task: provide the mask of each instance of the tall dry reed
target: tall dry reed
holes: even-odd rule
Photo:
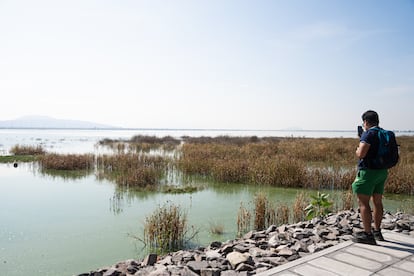
[[[115,180],[117,184],[124,186],[130,186],[150,188],[160,184],[161,179],[165,172],[167,162],[162,156],[151,156],[135,154],[116,154],[114,155],[102,155],[97,158],[98,169],[100,172],[100,176],[106,178]]]
[[[289,206],[285,203],[282,203],[278,205],[276,209],[276,225],[288,224],[289,222],[290,214],[290,210]]]
[[[52,154],[47,154],[40,156],[39,161],[41,168],[45,170],[90,170],[94,168],[94,156],[91,154],[60,154],[50,153]]]
[[[180,206],[171,203],[158,207],[150,216],[146,217],[144,228],[144,241],[150,248],[160,252],[167,252],[181,249],[184,247],[186,240],[186,235],[188,231],[188,225],[187,214],[182,210]]]
[[[42,155],[46,153],[46,152],[42,146],[40,145],[32,146],[34,145],[15,145],[10,149],[10,153],[11,153],[14,155]]]
[[[249,210],[244,207],[242,202],[241,201],[240,206],[238,211],[237,220],[237,230],[238,228],[237,235],[240,236],[241,236],[251,230],[251,220],[252,216]]]
[[[304,192],[300,192],[296,194],[295,201],[294,201],[292,210],[293,214],[292,213],[293,218],[293,222],[296,223],[304,220],[305,218],[305,212],[304,210],[308,204],[308,195]]]

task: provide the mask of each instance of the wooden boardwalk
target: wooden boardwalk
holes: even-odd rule
[[[410,275],[414,275],[414,237],[398,233],[387,231],[383,231],[383,235],[386,241],[380,242],[375,246],[356,243],[349,241],[342,243],[324,250],[257,274],[260,276],[282,276],[295,275],[318,276],[349,275],[355,276],[374,275],[396,275],[401,276]]]

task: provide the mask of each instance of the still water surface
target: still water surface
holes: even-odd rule
[[[65,178],[41,174],[34,164],[27,163],[15,168],[10,164],[0,164],[0,270],[3,275],[71,275],[110,265],[122,260],[133,258],[142,258],[145,253],[140,242],[130,236],[142,236],[144,219],[158,207],[170,201],[181,206],[188,214],[189,224],[195,227],[199,233],[193,243],[205,245],[214,240],[226,240],[235,238],[237,214],[241,201],[247,206],[259,190],[264,191],[273,202],[288,203],[293,201],[298,190],[269,187],[254,187],[245,185],[198,183],[207,187],[203,190],[190,194],[166,194],[151,192],[119,191],[114,183],[98,180],[93,173],[78,179]],[[143,133],[135,131],[57,130],[0,130],[0,152],[7,153],[11,146],[17,144],[41,144],[49,151],[78,153],[100,151],[95,145],[97,141],[103,138],[123,138],[127,139],[136,134],[163,136],[169,135],[179,137],[183,135],[202,136],[233,135],[228,133],[211,132],[159,131],[147,131]],[[388,196],[385,202],[386,209],[396,211],[404,200],[413,200],[409,197],[397,197]],[[219,236],[209,233],[210,223],[224,225],[225,233]],[[260,132],[252,134],[236,132],[236,136],[256,135],[261,136],[292,136]],[[343,133],[336,133],[337,137],[348,137]],[[331,132],[327,137],[336,137]]]

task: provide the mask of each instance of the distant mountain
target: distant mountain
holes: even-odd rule
[[[76,129],[101,129],[116,128],[116,127],[108,125],[91,122],[75,120],[58,119],[50,117],[44,116],[25,116],[20,118],[13,120],[0,121],[0,128],[53,128]]]

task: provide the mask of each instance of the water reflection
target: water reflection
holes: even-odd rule
[[[109,200],[109,209],[113,214],[118,215],[123,212],[126,207],[130,207],[133,203],[146,201],[157,196],[157,192],[151,191],[145,191],[145,190],[128,187],[117,185],[115,185],[114,193]]]
[[[60,178],[67,181],[70,180],[79,180],[87,177],[94,173],[90,170],[56,170],[44,169],[40,169],[40,174],[43,176],[47,176],[56,179],[56,178]]]

